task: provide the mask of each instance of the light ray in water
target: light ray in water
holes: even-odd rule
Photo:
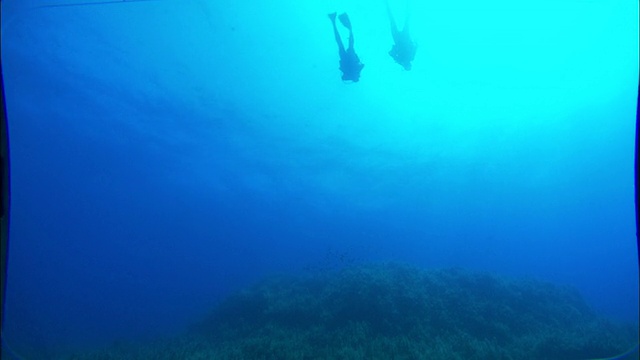
[[[92,1],[86,2],[88,1],[80,2],[71,2],[55,4],[43,5],[37,6],[34,8],[46,8],[61,7],[84,6],[96,5],[113,4],[129,3],[140,2],[151,2],[164,1],[162,0],[105,0],[101,1],[97,1],[93,2]]]
[[[619,360],[632,359],[631,355],[638,355],[637,353],[639,349],[639,344],[635,344],[634,346],[625,352],[621,354],[617,355],[613,357],[604,358],[600,358],[588,359],[589,360]],[[634,357],[632,358],[636,358],[638,357]]]
[[[164,0],[102,0],[98,1],[81,1],[75,2],[71,1],[67,2],[61,2],[49,4],[44,4],[32,6],[26,6],[23,8],[15,9],[19,11],[39,9],[50,8],[75,7],[85,6],[102,5],[108,5],[129,3],[150,2],[155,2],[166,1]],[[9,26],[18,15],[14,12],[8,20],[3,21],[2,26],[3,31]]]

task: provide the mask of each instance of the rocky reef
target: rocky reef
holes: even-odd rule
[[[460,269],[426,270],[395,264],[361,266],[329,272],[269,278],[226,299],[208,316],[180,337],[151,344],[127,344],[97,352],[77,355],[65,359],[191,359],[314,360],[340,359],[344,360],[495,359],[588,359],[610,357],[623,353],[637,343],[637,326],[617,324],[599,316],[585,302],[576,290],[530,279],[522,280],[509,279],[485,273],[476,273]]]

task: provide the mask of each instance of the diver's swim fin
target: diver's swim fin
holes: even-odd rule
[[[347,13],[343,13],[339,15],[339,19],[343,26],[350,30],[352,30],[352,28],[350,20]]]
[[[337,13],[335,12],[331,13],[329,13],[328,16],[332,22],[335,22],[335,20]]]

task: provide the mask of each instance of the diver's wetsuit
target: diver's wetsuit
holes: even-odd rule
[[[391,11],[388,2],[386,2],[388,17],[389,17],[392,35],[394,42],[393,48],[389,51],[389,55],[399,64],[404,67],[405,70],[411,70],[412,64],[410,63],[414,60],[416,51],[416,45],[412,40],[409,31],[409,12],[407,11],[404,27],[400,32]]]
[[[330,13],[329,17],[332,23],[335,39],[339,49],[340,63],[340,69],[343,73],[342,80],[349,81],[358,82],[360,77],[360,73],[364,66],[360,61],[354,49],[354,37],[350,21],[346,13],[341,14],[339,18],[341,22],[349,31],[349,46],[345,49],[342,39],[337,29],[335,20],[336,16],[336,13]]]

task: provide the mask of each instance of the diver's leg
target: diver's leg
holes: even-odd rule
[[[339,49],[340,56],[341,56],[345,53],[345,49],[340,35],[337,29],[335,21],[336,15],[335,11],[334,13],[329,14],[329,17],[332,23],[333,30],[334,32],[334,36]]]
[[[354,51],[354,38],[352,29],[349,29],[349,50]]]
[[[399,32],[393,15],[390,8],[389,3],[388,1],[385,1],[388,17],[389,18],[392,35],[394,42],[398,43]]]
[[[406,32],[407,36],[409,34],[409,30],[410,18],[411,11],[410,7],[409,0],[407,0],[406,3],[406,10],[404,26],[402,32]]]

